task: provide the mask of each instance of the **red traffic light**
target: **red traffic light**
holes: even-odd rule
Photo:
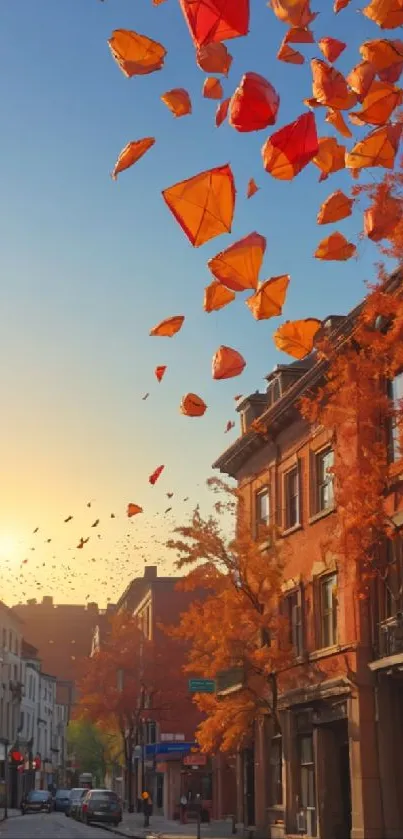
[[[19,763],[19,764],[24,762],[24,755],[20,752],[16,750],[15,750],[11,752],[11,757],[14,763]]]

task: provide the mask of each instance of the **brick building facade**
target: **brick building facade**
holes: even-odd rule
[[[251,529],[256,533],[260,523],[276,525],[288,557],[283,587],[283,604],[290,621],[290,636],[295,652],[295,663],[280,698],[281,736],[271,737],[269,719],[257,720],[254,741],[236,756],[236,815],[238,822],[255,828],[257,835],[276,837],[299,835],[329,839],[394,839],[403,836],[403,783],[399,765],[403,751],[403,679],[402,566],[400,552],[391,564],[393,583],[401,597],[390,600],[383,581],[378,579],[370,600],[357,599],[357,569],[330,551],[330,537],[338,523],[331,468],[336,459],[345,455],[323,428],[310,426],[299,414],[298,399],[322,380],[325,368],[314,352],[304,360],[277,367],[267,378],[267,393],[250,395],[238,407],[241,419],[241,435],[213,465],[236,480],[241,490]],[[352,331],[358,309],[345,318],[329,317],[322,326],[333,338]],[[387,499],[397,527],[403,525],[400,496],[396,491]],[[251,426],[258,416],[268,433],[263,436]]]

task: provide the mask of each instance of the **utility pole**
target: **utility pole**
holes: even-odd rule
[[[197,821],[197,839],[201,839],[201,809],[202,805],[201,796],[199,793],[196,796]]]

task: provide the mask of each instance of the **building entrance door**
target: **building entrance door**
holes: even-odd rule
[[[243,763],[244,777],[244,821],[247,826],[251,826],[255,824],[255,778],[254,755],[254,749],[244,749],[244,759]]]
[[[317,789],[319,808],[319,832],[322,839],[350,839],[352,822],[351,815],[351,796],[348,727],[347,718],[323,724],[318,726],[315,733],[317,748]]]

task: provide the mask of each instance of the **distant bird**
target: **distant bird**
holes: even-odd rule
[[[146,393],[142,398],[143,402],[144,401],[149,397],[149,393]]]
[[[90,508],[91,506],[91,501],[90,501],[87,503],[87,507]]]
[[[227,433],[235,427],[235,423],[232,421],[228,421],[225,429],[225,433]]]
[[[38,532],[39,528],[40,527],[36,527],[33,532],[33,534],[36,534]]]
[[[174,493],[173,492],[169,492],[167,493],[166,494],[169,499],[171,499],[173,497]]]
[[[183,500],[183,502],[185,502],[189,500],[189,497],[185,497]]]
[[[98,526],[100,520],[98,519],[97,518],[91,526],[92,528],[93,526],[93,528]]]
[[[64,521],[64,523],[66,523],[70,522],[73,518],[72,514],[71,516],[70,514]]]
[[[85,539],[83,539],[82,536],[79,543],[77,546],[78,549],[82,549],[87,542],[89,541],[89,537],[88,537]]]
[[[115,514],[113,513],[111,513],[110,518],[115,518]]]
[[[46,543],[50,543],[52,541],[51,538],[48,538],[46,541]]]
[[[172,510],[172,507],[169,507],[166,509],[164,514],[166,514]]]

